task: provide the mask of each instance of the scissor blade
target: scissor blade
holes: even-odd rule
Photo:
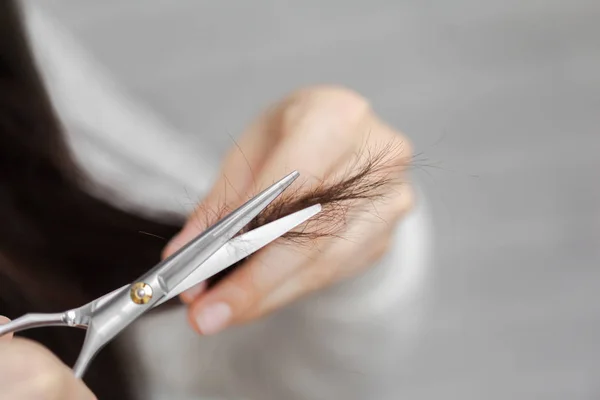
[[[167,301],[199,283],[211,277],[257,251],[286,233],[293,229],[321,211],[321,205],[317,204],[255,229],[232,239],[222,247],[193,272],[164,298],[155,305],[155,307]]]
[[[165,292],[161,297],[170,292],[189,276],[197,267],[201,265],[240,231],[245,226],[261,212],[287,188],[288,188],[299,175],[298,171],[294,171],[251,199],[227,216],[206,230],[190,242],[137,280],[141,282],[149,282],[158,283],[161,288]],[[154,288],[155,293],[158,288]]]
[[[165,297],[192,273],[232,238],[285,190],[289,187],[298,176],[298,172],[294,171],[258,194],[227,216],[206,230],[179,250],[132,283],[131,290],[120,291],[93,312],[81,352],[74,367],[75,377],[81,378],[99,350],[133,322]]]

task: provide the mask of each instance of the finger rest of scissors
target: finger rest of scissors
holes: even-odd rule
[[[95,310],[126,289],[130,285],[126,285],[88,303],[81,307],[64,312],[58,313],[32,313],[26,314],[5,324],[0,325],[0,337],[10,333],[14,333],[28,329],[57,326],[66,327],[73,327],[85,329],[87,328],[91,317]]]
[[[18,318],[0,326],[0,337],[10,333],[15,333],[24,330],[41,327],[60,326],[80,326],[71,322],[70,316],[66,313],[29,313],[31,314],[26,314]]]

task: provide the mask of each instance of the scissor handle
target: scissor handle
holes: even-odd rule
[[[0,325],[0,337],[10,333],[14,333],[25,330],[39,327],[62,326],[70,326],[67,321],[65,313],[30,313],[22,316],[5,324]]]

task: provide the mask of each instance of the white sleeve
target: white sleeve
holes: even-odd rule
[[[49,16],[45,14],[32,3],[24,2],[26,24],[35,56],[54,106],[65,129],[67,139],[77,161],[96,183],[109,188],[111,193],[117,192],[122,202],[130,203],[127,207],[160,208],[179,213],[184,213],[191,210],[182,210],[181,198],[192,197],[195,202],[199,196],[207,191],[216,171],[217,161],[212,153],[207,149],[189,146],[186,140],[180,140],[183,135],[130,97],[124,90],[77,42],[74,38]]]

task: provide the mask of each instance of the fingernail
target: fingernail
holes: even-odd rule
[[[223,302],[219,302],[206,307],[196,316],[196,323],[199,330],[206,335],[210,335],[218,332],[224,328],[229,321],[232,315],[232,311],[229,305]]]
[[[184,303],[190,303],[194,301],[201,293],[205,291],[207,286],[207,283],[208,282],[204,281],[181,293],[181,298]]]

